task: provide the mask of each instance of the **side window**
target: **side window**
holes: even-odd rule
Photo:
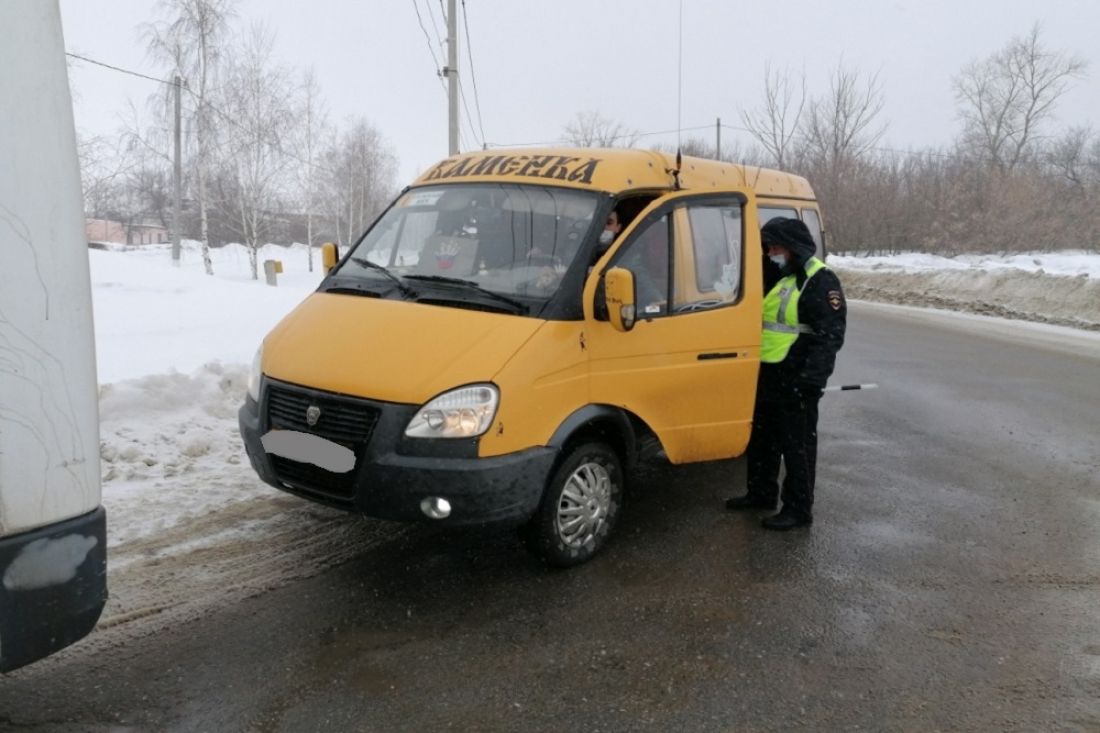
[[[810,232],[816,245],[816,255],[819,259],[824,257],[824,242],[820,218],[817,211],[813,209],[805,208],[802,210],[803,220]]]
[[[712,307],[737,300],[740,294],[743,232],[742,208],[740,204],[724,204],[691,205],[687,207],[687,219],[689,226],[694,279],[688,281],[677,279],[678,288],[674,302],[680,310],[691,304],[700,307]]]
[[[669,220],[667,214],[644,226],[625,247],[621,256],[616,259],[614,266],[626,268],[634,274],[637,312],[640,319],[653,318],[668,313],[670,271]]]
[[[763,226],[773,219],[777,219],[781,217],[785,219],[798,219],[798,212],[793,209],[789,209],[779,206],[762,206],[756,210],[760,218],[760,226]]]

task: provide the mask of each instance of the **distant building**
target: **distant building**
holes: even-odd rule
[[[160,224],[146,220],[139,224],[133,224],[129,227],[128,236],[128,244],[142,244],[165,243],[170,242],[170,235],[168,229]]]
[[[171,241],[168,229],[158,223],[148,220],[144,220],[139,223],[125,224],[121,222],[105,219],[87,219],[85,231],[88,242],[106,242],[133,245],[164,243]]]

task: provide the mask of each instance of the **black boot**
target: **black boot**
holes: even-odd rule
[[[726,509],[730,511],[759,510],[769,510],[774,509],[776,502],[750,493],[743,496],[730,498],[726,500],[725,505]]]
[[[804,526],[808,526],[812,524],[812,517],[799,514],[783,509],[778,513],[762,520],[762,526],[767,529],[780,531],[784,531]]]

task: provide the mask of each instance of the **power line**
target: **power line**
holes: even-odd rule
[[[465,108],[471,135],[477,140],[476,132],[466,99],[463,92],[461,83],[459,83],[458,94]],[[436,23],[430,0],[424,0],[427,10],[440,45],[444,46]],[[470,149],[463,133],[461,119],[460,117],[457,122],[459,145],[462,149]],[[413,0],[422,29],[430,45],[431,40],[423,23],[417,0]],[[446,22],[446,13],[440,0],[440,11],[442,19]],[[449,94],[440,74],[439,78],[441,86],[445,95]],[[480,144],[484,145],[484,137],[482,136]],[[454,73],[458,70],[448,70],[448,73]],[[433,62],[436,56],[433,51]]]
[[[175,82],[150,76],[134,71],[109,64],[66,51],[64,55],[96,65],[119,72],[170,86],[174,86]]]
[[[475,98],[475,106],[477,113],[482,142],[485,143],[485,136],[477,86],[472,53],[472,46],[469,33],[465,0],[461,0],[463,24],[467,41],[466,47],[467,51],[467,55],[470,61],[470,72]]]
[[[436,42],[441,51],[441,56],[445,53],[443,50],[444,44],[442,35],[437,24],[430,0],[425,0],[425,4],[435,35]],[[445,15],[443,15],[441,8],[441,16],[445,25]]]
[[[460,79],[459,84],[459,96],[462,101],[463,106],[465,110],[466,116],[470,129],[470,133],[477,142],[478,138],[476,130],[474,126],[469,107],[463,90],[463,86]],[[482,137],[479,145],[484,145],[484,138]]]
[[[432,43],[431,39],[425,26],[419,8],[418,0],[412,0],[419,24],[425,36],[436,73],[437,78],[439,81],[444,94],[446,94],[446,88],[440,75],[441,65],[437,59]],[[428,7],[430,11],[430,3]]]
[[[154,77],[76,54],[65,52],[68,56],[118,72],[161,83],[171,86],[175,86],[174,82]],[[203,104],[218,115],[224,120],[246,133],[253,133],[249,129],[230,115],[219,108],[208,100],[204,100]],[[301,163],[308,163],[305,160],[287,151],[276,141],[272,145],[280,153]],[[198,95],[187,85],[183,83],[182,87],[192,97],[198,100]],[[332,169],[313,163],[314,167],[332,173],[337,173]],[[168,128],[156,128],[166,132]]]

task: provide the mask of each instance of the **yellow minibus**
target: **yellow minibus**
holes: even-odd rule
[[[456,525],[519,524],[530,547],[551,565],[566,566],[586,561],[604,545],[620,516],[632,468],[648,445],[677,465],[739,456],[746,449],[751,427],[761,338],[761,225],[774,216],[802,217],[823,247],[820,213],[810,185],[801,177],[777,171],[643,150],[526,148],[460,154],[439,162],[406,188],[338,262],[327,245],[331,268],[318,288],[269,333],[257,353],[239,423],[250,460],[261,479],[275,487],[331,506],[382,518]]]

